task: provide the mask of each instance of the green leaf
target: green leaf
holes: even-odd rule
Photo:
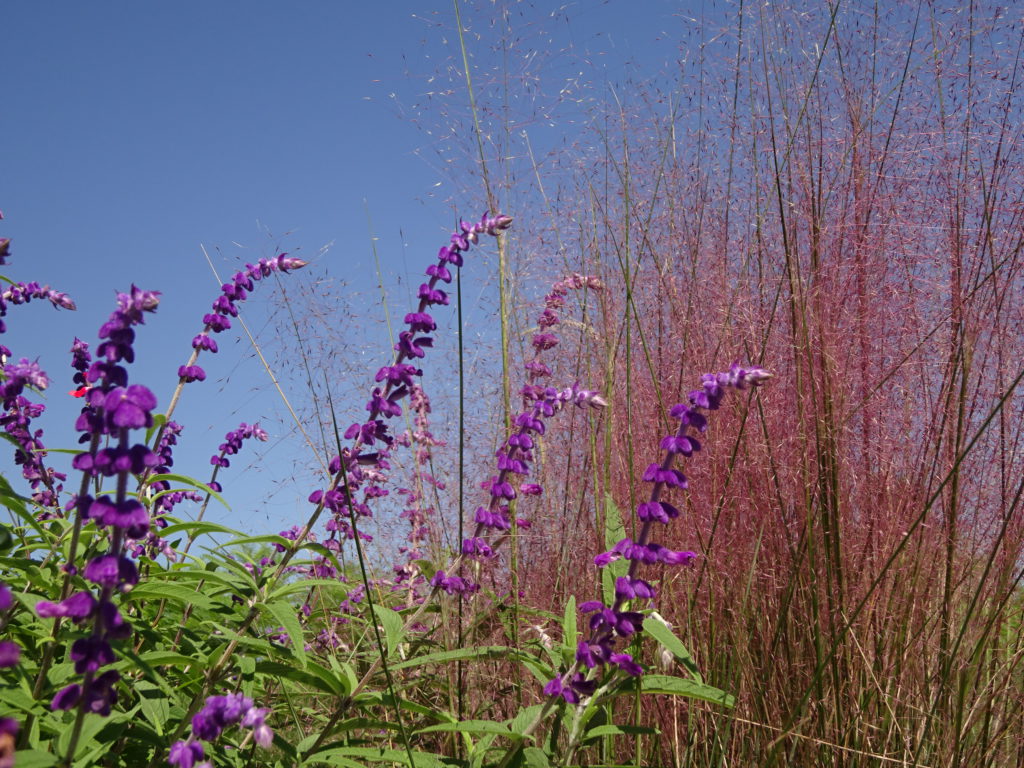
[[[657,735],[661,733],[658,729],[649,727],[624,725],[604,724],[595,727],[587,731],[584,738],[588,740],[607,736],[628,735]]]
[[[674,657],[679,660],[698,682],[703,683],[703,679],[696,663],[689,651],[681,641],[660,617],[649,616],[644,619],[643,626],[644,631],[651,637],[671,652]]]
[[[465,720],[459,722],[438,724],[419,729],[415,733],[419,734],[433,732],[456,732],[466,734],[490,734],[522,738],[523,734],[514,732],[505,724],[492,721],[480,720]]]
[[[153,666],[192,667],[201,670],[205,667],[205,660],[199,657],[193,657],[171,651],[157,650],[141,653],[138,658],[148,664]]]
[[[292,545],[290,541],[281,536],[272,534],[267,535],[238,537],[227,542],[222,546],[227,549],[239,547],[248,544],[268,543],[273,544],[278,544],[286,548]]]
[[[206,533],[221,533],[233,535],[239,535],[240,532],[234,529],[214,523],[205,521],[186,521],[170,525],[160,531],[160,536],[165,539],[171,538],[170,536],[179,532],[186,532],[196,536]]]
[[[682,696],[706,701],[730,708],[735,705],[735,696],[712,686],[689,679],[662,675],[646,675],[640,678],[632,680],[620,690],[630,692],[636,692],[639,679],[639,692],[646,694],[661,694]]]
[[[88,749],[92,748],[91,742],[93,738],[107,723],[106,719],[97,715],[89,714],[84,717],[78,739],[75,756],[80,756]],[[70,727],[62,731],[58,739],[58,750],[60,754],[66,754],[70,745],[71,737],[74,729]],[[21,766],[19,755],[18,768]]]
[[[175,583],[150,581],[141,583],[135,586],[126,596],[126,601],[136,601],[142,599],[166,599],[178,602],[186,606],[191,605],[205,610],[210,608],[212,604],[209,598],[201,592],[187,586]]]
[[[610,494],[606,494],[605,501],[605,527],[604,534],[606,551],[609,551],[626,535],[621,513]],[[602,587],[602,595],[604,603],[610,606],[615,602],[615,584],[618,577],[627,575],[630,562],[624,558],[620,558],[601,569]]]
[[[154,727],[158,735],[164,735],[164,725],[169,717],[170,705],[166,695],[156,686],[146,681],[139,680],[134,683],[133,688],[138,695],[141,712]]]
[[[291,644],[290,648],[304,669],[307,664],[307,658],[304,646],[304,637],[302,628],[296,614],[296,607],[283,599],[278,601],[266,603],[260,607],[283,627],[288,635]]]
[[[573,655],[578,644],[578,635],[576,601],[575,596],[570,596],[566,604],[562,622],[563,634],[563,662],[568,664],[572,662]]]
[[[315,754],[316,761],[330,762],[331,757],[357,759],[367,762],[388,762],[408,766],[409,762],[408,756],[405,750],[364,747],[343,747],[329,749]],[[445,764],[440,756],[430,753],[412,750],[413,768],[446,768]],[[363,765],[356,760],[356,765]],[[350,763],[333,763],[338,765]]]
[[[17,768],[47,768],[57,764],[59,758],[47,752],[43,752],[38,750],[18,750],[16,756],[16,762]]]
[[[386,641],[387,656],[392,656],[396,648],[403,638],[402,627],[403,629],[403,622],[399,614],[389,608],[374,603],[373,608],[374,614],[384,630]]]
[[[163,413],[153,414],[152,420],[152,424],[146,431],[145,443],[156,449],[152,442],[154,436],[163,426],[167,421],[167,416]]]
[[[527,768],[550,768],[551,764],[545,752],[541,749],[531,746],[523,748],[522,754],[524,759],[523,764]]]
[[[27,713],[41,708],[36,700],[32,697],[31,693],[20,688],[8,688],[5,686],[0,686],[0,702]]]
[[[506,646],[481,646],[424,655],[391,665],[390,669],[394,670],[431,664],[447,663],[453,661],[465,659],[482,659],[505,658],[515,655],[515,650]]]
[[[532,723],[540,712],[547,706],[546,703],[542,703],[529,706],[521,709],[509,723],[509,728],[512,732],[521,733]]]
[[[305,669],[299,669],[295,666],[271,661],[258,661],[255,666],[256,671],[262,674],[288,679],[335,696],[342,697],[346,696],[351,689],[347,681],[339,677],[330,671],[320,666],[314,661],[308,661]]]

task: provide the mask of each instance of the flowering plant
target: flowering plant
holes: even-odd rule
[[[424,487],[443,490],[445,484],[426,468],[442,443],[429,430],[429,405],[419,365],[434,344],[435,310],[451,301],[444,289],[482,236],[502,237],[512,218],[485,215],[475,223],[462,222],[428,268],[389,362],[377,371],[364,418],[341,430],[328,481],[310,493],[310,518],[277,535],[241,536],[204,518],[209,500],[221,497],[232,460],[250,439],[267,440],[266,430],[248,422],[229,432],[211,459],[212,475],[204,482],[171,473],[184,428],[171,418],[186,386],[207,378],[197,358],[219,350],[214,335],[229,331],[241,303],[263,278],[302,269],[306,262],[283,254],[248,265],[223,286],[203,324],[163,413],[153,389],[133,381],[130,372],[145,319],[159,308],[160,293],[133,287],[120,294],[94,349],[76,337],[71,348],[73,393],[83,404],[75,425],[81,447],[69,464],[81,477],[74,493],[64,489],[70,473],[55,469],[36,423],[45,409],[31,398],[52,383],[38,363],[3,351],[0,418],[31,496],[17,495],[5,480],[0,495],[17,519],[0,541],[5,571],[0,588],[0,668],[5,687],[0,699],[0,767],[11,765],[15,742],[20,765],[168,765],[191,768],[219,765],[351,765],[372,757],[413,765],[437,765],[456,754],[443,734],[456,732],[468,740],[467,759],[481,765],[561,760],[587,741],[596,705],[627,690],[644,670],[634,648],[641,627],[683,659],[685,650],[668,627],[649,618],[657,588],[639,573],[641,564],[688,564],[696,553],[670,550],[650,540],[652,530],[681,514],[664,496],[688,487],[674,460],[698,452],[708,410],[718,409],[726,389],[759,385],[771,376],[762,369],[738,367],[707,377],[686,403],[671,410],[680,428],[661,442],[666,456],[643,474],[653,491],[638,508],[640,534],[617,541],[595,561],[614,576],[614,593],[579,606],[589,618],[589,635],[578,637],[574,600],[566,608],[561,646],[547,638],[539,654],[509,645],[438,650],[445,600],[485,605],[496,597],[480,580],[503,581],[500,548],[516,532],[531,529],[530,508],[545,496],[541,476],[531,477],[553,418],[572,404],[597,419],[608,404],[604,396],[577,383],[548,386],[554,370],[549,362],[570,291],[602,292],[599,279],[574,273],[554,284],[538,317],[521,405],[482,485],[487,497],[473,512],[474,527],[448,559],[426,563],[423,544],[446,516],[424,508]],[[529,694],[538,701],[510,719],[463,718],[430,701],[425,670],[446,660],[497,657],[523,665],[543,681]],[[392,463],[407,449],[413,450],[415,490],[400,489],[411,530],[392,581],[363,554],[372,539],[360,526],[387,503],[396,470]],[[66,294],[31,283],[16,283],[0,295],[0,314],[33,298],[46,298],[57,308],[76,309]],[[729,696],[699,680],[648,676],[654,689],[729,704]],[[567,741],[550,736],[543,751],[527,743],[551,715],[553,735],[569,704],[577,707]],[[235,537],[194,554],[191,545],[208,532]],[[391,430],[408,399],[415,423],[402,435]],[[399,747],[367,746],[382,732]],[[247,558],[243,545],[264,545],[265,549]],[[359,569],[344,561],[354,553]]]

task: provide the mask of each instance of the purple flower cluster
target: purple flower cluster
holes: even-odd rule
[[[130,431],[152,427],[156,398],[145,386],[128,384],[127,370],[121,364],[134,361],[134,326],[143,323],[145,313],[155,311],[159,295],[132,287],[130,292],[117,295],[117,308],[100,330],[96,358],[84,373],[85,383],[90,386],[84,407],[75,425],[88,449],[74,457],[73,466],[89,478],[102,476],[116,478],[116,493],[95,498],[82,493],[73,501],[81,523],[89,519],[109,534],[108,550],[90,560],[83,571],[84,578],[98,588],[98,597],[89,591],[73,593],[57,604],[42,600],[35,606],[39,617],[66,617],[89,632],[73,641],[70,656],[83,681],[67,686],[56,694],[50,706],[57,711],[77,708],[107,716],[117,697],[115,686],[120,677],[116,670],[99,671],[116,660],[111,643],[131,635],[131,625],[123,618],[112,599],[115,592],[130,590],[139,580],[138,568],[126,553],[127,540],[144,538],[150,531],[149,512],[137,498],[127,496],[128,475],[139,474],[158,465],[160,458],[143,443],[130,444]],[[83,344],[74,346],[75,367],[81,372],[87,358]]]
[[[596,277],[574,273],[553,284],[551,290],[545,297],[545,306],[537,320],[538,332],[533,337],[531,342],[534,350],[534,357],[525,364],[528,382],[521,391],[526,402],[543,394],[543,387],[539,385],[539,380],[552,374],[551,370],[541,359],[542,353],[557,346],[559,338],[549,330],[560,323],[560,312],[564,307],[569,291],[585,289],[599,291],[603,289],[603,283]]]
[[[544,434],[546,420],[569,404],[602,408],[607,404],[597,393],[574,386],[560,390],[535,383],[543,377],[551,375],[550,369],[540,361],[541,354],[557,345],[558,337],[547,330],[559,323],[559,314],[569,290],[587,288],[599,290],[603,287],[597,278],[576,274],[556,283],[545,299],[545,308],[538,320],[540,332],[533,337],[534,357],[525,365],[529,381],[521,390],[525,409],[513,420],[517,429],[496,453],[498,473],[482,485],[490,494],[490,505],[478,507],[475,513],[476,526],[472,535],[463,540],[459,565],[463,559],[485,561],[495,556],[493,538],[502,536],[512,528],[510,504],[518,495],[535,496],[542,494],[542,487],[537,483],[519,482],[518,489],[513,485],[515,476],[528,476],[536,437]],[[478,590],[480,586],[465,577],[438,570],[431,580],[431,585],[450,594],[470,594]],[[528,527],[529,521],[520,518],[514,521],[518,527]]]
[[[436,330],[436,322],[428,312],[432,306],[449,304],[448,294],[438,286],[452,282],[452,269],[464,265],[463,254],[485,234],[496,236],[511,225],[512,218],[504,215],[489,216],[485,213],[477,223],[460,222],[459,229],[450,236],[449,244],[440,248],[436,262],[427,267],[426,274],[429,280],[419,286],[417,311],[405,315],[405,325],[394,348],[397,353],[393,364],[382,367],[375,376],[379,386],[374,388],[366,405],[367,420],[349,426],[343,436],[353,444],[331,460],[328,467],[334,477],[329,489],[314,491],[309,498],[310,503],[329,509],[333,514],[326,526],[333,540],[337,534],[350,539],[357,535],[348,518],[372,515],[370,501],[389,494],[382,486],[385,479],[384,472],[390,468],[387,458],[394,439],[389,433],[386,420],[402,415],[400,401],[409,395],[422,371],[408,361],[425,357],[425,350],[433,346],[433,337],[426,335]],[[360,533],[360,538],[369,539],[368,535]],[[360,490],[363,496],[357,500],[356,495]],[[373,451],[362,450],[372,445]]]
[[[702,434],[707,430],[707,420],[702,410],[718,410],[728,388],[743,390],[749,385],[756,387],[773,377],[766,370],[755,367],[745,368],[735,363],[729,371],[703,375],[701,388],[689,392],[688,402],[675,405],[669,412],[680,423],[676,432],[664,438],[660,444],[666,455],[660,463],[651,463],[642,478],[653,486],[649,500],[638,505],[637,514],[643,525],[636,540],[624,538],[609,551],[595,557],[595,564],[601,568],[623,557],[631,562],[627,574],[616,579],[614,603],[608,607],[598,600],[580,604],[580,612],[589,615],[590,638],[579,642],[573,669],[551,680],[543,689],[548,696],[562,696],[568,703],[578,703],[581,696],[592,696],[599,683],[599,675],[592,671],[611,665],[631,676],[639,676],[643,670],[630,654],[615,650],[618,640],[628,641],[642,626],[643,613],[625,609],[626,603],[635,600],[650,600],[656,596],[655,587],[637,575],[640,564],[688,564],[696,558],[696,553],[671,550],[649,540],[654,523],[665,524],[679,516],[679,510],[661,497],[666,488],[687,489],[687,478],[672,465],[678,455],[688,456],[701,449],[698,440],[688,433],[691,428]]]
[[[226,457],[230,455],[236,455],[241,449],[244,440],[252,438],[265,442],[268,438],[267,433],[257,424],[249,425],[243,422],[237,430],[230,431],[225,437],[225,442],[219,446],[219,453],[211,457],[210,462],[212,466],[226,468],[230,466],[230,462]]]
[[[497,452],[498,473],[483,484],[491,497],[488,506],[479,506],[475,512],[475,531],[462,542],[462,556],[456,566],[461,566],[463,559],[484,561],[494,557],[494,547],[489,541],[492,536],[502,536],[511,529],[510,503],[521,493],[527,495],[538,495],[541,486],[533,483],[519,483],[518,490],[514,485],[514,476],[528,476],[536,439],[546,431],[545,420],[570,404],[601,409],[607,405],[598,393],[573,386],[560,390],[549,387],[534,393],[531,402],[513,421],[517,429]],[[431,579],[430,585],[451,594],[471,594],[479,590],[479,585],[464,577],[438,570]],[[518,517],[514,523],[519,527],[529,527],[529,521]]]
[[[252,729],[253,740],[259,747],[268,748],[273,740],[273,731],[264,723],[268,710],[254,707],[252,700],[237,692],[223,696],[211,696],[205,703],[203,707],[192,719],[192,738],[186,741],[179,741],[171,746],[168,763],[179,768],[212,768],[212,763],[204,762],[205,750],[199,740],[211,742],[217,739],[225,729],[236,724]]]
[[[52,289],[48,286],[40,286],[37,282],[22,283],[12,283],[7,289],[0,294],[0,318],[7,316],[7,305],[17,305],[29,303],[33,299],[49,300],[57,309],[62,308],[72,310],[77,309],[74,301],[66,294]],[[4,321],[0,319],[0,333],[4,333],[6,329]],[[7,240],[3,240],[4,256],[7,251]],[[0,264],[5,263],[1,258]]]
[[[0,389],[0,396],[3,402],[3,412],[0,416],[0,425],[16,444],[15,463],[22,467],[22,474],[28,480],[33,491],[32,498],[43,510],[39,518],[48,519],[60,515],[59,494],[63,488],[60,484],[67,477],[46,467],[44,461],[46,451],[41,439],[43,431],[31,429],[31,421],[41,415],[45,407],[31,402],[21,394],[28,387],[44,390],[50,381],[37,363],[22,359],[17,364],[7,364],[12,352],[5,346],[0,345],[0,364],[3,368],[4,379]],[[34,282],[26,283],[11,283],[0,295],[0,334],[7,330],[2,318],[6,316],[8,306],[27,303],[34,299],[48,300],[57,308],[76,309],[75,303],[65,294]],[[4,237],[0,242],[0,265],[4,265],[10,252],[10,241]]]
[[[59,496],[67,476],[45,466],[46,449],[42,442],[42,430],[33,430],[30,423],[45,411],[44,405],[31,402],[22,394],[28,387],[43,391],[49,384],[49,379],[37,363],[22,359],[16,363],[8,363],[3,368],[4,378],[0,386],[3,411],[0,415],[0,425],[16,444],[15,463],[22,467],[22,474],[29,483],[33,491],[32,499],[45,510],[41,517],[48,518],[60,515]]]
[[[231,282],[222,285],[221,293],[213,303],[211,312],[203,317],[204,329],[192,339],[193,354],[187,363],[179,367],[178,373],[181,383],[206,380],[205,370],[195,363],[201,351],[218,352],[218,346],[211,333],[215,334],[231,328],[231,318],[239,315],[237,303],[246,299],[249,293],[254,290],[255,283],[277,272],[284,273],[306,266],[307,262],[283,253],[275,257],[261,259],[255,264],[246,264],[245,269],[238,272],[233,276]]]

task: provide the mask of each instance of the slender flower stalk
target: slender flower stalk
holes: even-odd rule
[[[2,368],[4,378],[0,384],[0,399],[3,411],[0,415],[0,425],[16,444],[15,463],[22,467],[22,475],[29,483],[33,491],[32,499],[43,510],[39,515],[40,520],[61,516],[59,495],[63,488],[61,484],[67,476],[44,465],[47,452],[42,440],[42,430],[32,428],[32,421],[40,416],[45,409],[44,405],[31,402],[22,393],[27,389],[45,390],[50,380],[37,363],[23,359],[16,363],[9,363]]]
[[[512,528],[511,504],[518,495],[539,496],[544,491],[539,484],[525,481],[514,487],[515,476],[526,477],[534,457],[533,452],[537,438],[544,434],[546,420],[569,404],[599,408],[606,406],[604,399],[594,391],[582,389],[576,385],[560,390],[540,385],[540,379],[551,375],[551,370],[541,359],[543,353],[555,347],[560,341],[551,329],[560,322],[559,312],[564,306],[569,291],[582,289],[601,290],[603,286],[598,278],[575,273],[555,283],[545,299],[545,307],[538,319],[538,332],[532,337],[533,357],[525,365],[528,381],[522,388],[523,410],[514,419],[515,431],[496,453],[498,474],[490,478],[483,486],[490,492],[490,504],[476,508],[474,532],[462,542],[461,557],[447,570],[437,570],[430,584],[450,594],[472,594],[480,586],[457,573],[465,559],[481,562],[491,559]],[[515,526],[522,528],[529,527],[529,521],[524,518],[515,518]]]
[[[66,294],[35,282],[23,283],[19,282],[12,284],[0,294],[0,318],[7,316],[7,306],[12,305],[28,304],[32,299],[48,300],[55,308],[62,309],[75,310],[76,306],[73,300]],[[4,322],[1,318],[0,321],[0,333],[4,333],[6,329]],[[4,252],[6,256],[6,245],[8,241],[4,241]],[[6,263],[0,259],[0,264]]]
[[[138,475],[158,464],[160,458],[144,444],[130,445],[130,431],[152,427],[156,398],[144,385],[129,385],[127,371],[121,364],[134,361],[134,326],[142,323],[145,313],[155,311],[159,294],[132,287],[130,293],[118,295],[118,307],[101,328],[96,360],[89,367],[84,377],[90,388],[86,396],[86,405],[75,424],[89,448],[75,457],[71,465],[83,473],[83,490],[73,502],[77,511],[76,530],[87,520],[108,531],[108,550],[88,561],[83,571],[84,578],[96,586],[97,593],[89,590],[71,594],[57,604],[42,600],[35,606],[39,617],[69,618],[88,632],[73,642],[70,655],[81,681],[66,686],[55,695],[50,706],[55,710],[78,709],[67,753],[73,756],[85,713],[108,715],[117,699],[116,685],[121,675],[114,669],[103,670],[115,661],[111,641],[127,639],[132,629],[113,601],[114,593],[128,591],[139,581],[138,569],[125,551],[129,541],[144,538],[150,530],[149,513],[140,501],[127,495],[128,475]],[[95,498],[85,493],[88,478],[111,477],[117,486],[114,496],[104,495]],[[103,439],[107,447],[98,448]]]
[[[179,382],[173,393],[165,414],[168,421],[172,416],[185,384],[206,379],[205,370],[196,363],[202,351],[217,353],[218,344],[211,334],[218,334],[232,327],[231,319],[239,315],[238,303],[246,299],[254,289],[256,283],[275,273],[286,273],[307,266],[305,261],[282,253],[275,257],[261,259],[255,264],[246,264],[245,268],[235,273],[230,282],[222,285],[220,294],[212,305],[211,312],[203,316],[204,327],[192,340],[193,351],[187,362],[178,368]]]
[[[662,439],[661,447],[665,452],[663,460],[649,465],[643,476],[644,481],[653,484],[649,500],[638,505],[637,514],[642,524],[637,539],[623,538],[609,551],[595,557],[595,564],[601,568],[623,557],[631,561],[627,573],[616,579],[614,602],[608,607],[598,600],[580,604],[581,614],[592,614],[589,620],[590,637],[578,643],[575,663],[569,671],[549,681],[543,689],[548,696],[560,696],[568,703],[578,703],[581,697],[593,695],[601,681],[601,670],[609,665],[631,676],[639,676],[643,670],[630,654],[617,650],[618,640],[628,641],[640,629],[644,617],[641,612],[627,609],[627,604],[637,600],[648,601],[656,597],[656,588],[638,575],[640,566],[652,564],[683,565],[691,563],[697,556],[695,552],[671,550],[651,540],[651,533],[656,524],[667,525],[680,514],[678,509],[662,497],[667,489],[685,490],[688,486],[687,478],[673,466],[678,455],[688,457],[701,449],[699,441],[690,432],[691,428],[702,435],[707,430],[707,419],[703,411],[718,410],[728,388],[742,390],[749,386],[757,387],[773,376],[761,367],[746,368],[734,363],[729,371],[703,375],[701,388],[689,392],[688,402],[675,405],[669,412],[680,423],[676,432]]]
[[[393,441],[383,420],[402,413],[398,402],[409,393],[413,377],[421,374],[420,370],[405,361],[424,357],[426,349],[432,347],[432,337],[422,335],[436,330],[436,324],[426,310],[435,305],[448,303],[447,294],[437,287],[438,282],[450,283],[452,279],[450,267],[457,268],[463,265],[463,254],[485,234],[496,237],[511,225],[513,218],[500,214],[491,218],[485,213],[477,223],[460,222],[459,230],[452,234],[448,244],[439,250],[437,262],[427,268],[428,282],[420,285],[418,310],[405,316],[406,330],[400,333],[393,365],[378,370],[377,380],[382,386],[375,388],[367,408],[370,416],[365,423],[352,425],[345,433],[352,444],[328,463],[332,478],[327,490],[316,490],[308,499],[315,506],[307,522],[296,535],[293,543],[284,553],[269,581],[272,585],[285,573],[291,560],[310,535],[325,508],[334,513],[328,526],[334,542],[337,531],[349,532],[340,525],[347,511],[353,520],[370,509],[364,500],[379,494],[380,487],[372,483],[386,467],[386,451]],[[202,690],[189,708],[193,712],[222,675],[238,641],[232,640],[221,657],[222,661],[207,671]],[[259,608],[253,605],[238,628],[239,635],[248,630],[259,615]],[[229,320],[223,314],[217,312],[204,318],[211,329]],[[369,484],[360,506],[354,503],[354,494],[365,480]],[[379,450],[363,453],[363,447],[381,444]],[[180,393],[184,382],[180,382],[172,401],[172,407]],[[199,352],[197,347],[189,364],[194,364]]]
[[[366,422],[350,424],[343,435],[352,444],[331,460],[329,468],[334,476],[328,489],[313,491],[308,500],[319,508],[327,507],[333,514],[326,527],[333,539],[339,536],[352,540],[357,534],[349,519],[372,515],[370,501],[389,494],[382,486],[389,465],[387,461],[394,438],[390,435],[387,421],[402,414],[401,400],[408,397],[423,371],[410,361],[421,359],[433,344],[433,336],[426,335],[436,330],[436,322],[428,312],[432,307],[449,303],[448,294],[438,285],[452,283],[452,269],[461,267],[464,262],[463,254],[485,234],[496,236],[511,225],[511,217],[500,215],[490,217],[485,213],[477,223],[460,222],[460,228],[449,237],[449,244],[440,248],[437,258],[426,270],[427,281],[419,286],[417,311],[405,315],[406,329],[399,333],[394,362],[379,369],[374,380],[381,385],[374,388],[366,405],[368,416]],[[363,496],[356,502],[359,491]]]

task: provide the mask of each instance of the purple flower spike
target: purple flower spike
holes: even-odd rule
[[[631,655],[614,651],[613,647],[618,639],[628,639],[638,631],[643,621],[643,614],[622,609],[632,600],[652,600],[656,595],[655,587],[637,575],[640,565],[690,565],[697,557],[696,552],[671,550],[649,539],[654,522],[665,524],[681,515],[676,507],[660,498],[666,490],[688,488],[685,476],[672,465],[677,456],[688,457],[702,449],[699,441],[687,433],[691,428],[702,434],[707,428],[707,419],[702,411],[719,410],[727,389],[744,389],[748,386],[756,387],[772,378],[772,374],[759,367],[747,368],[734,364],[729,371],[703,375],[700,388],[689,393],[689,402],[672,406],[670,416],[679,421],[678,431],[660,441],[665,459],[650,464],[644,472],[643,480],[654,484],[649,501],[638,504],[637,515],[642,524],[637,540],[623,538],[610,550],[594,557],[595,564],[600,568],[622,558],[630,561],[628,572],[616,578],[614,604],[608,607],[597,601],[584,602],[579,608],[581,614],[589,614],[590,639],[580,642],[577,649],[575,667],[563,676],[549,682],[543,689],[547,696],[564,695],[564,680],[567,675],[573,680],[571,687],[584,695],[595,690],[604,673],[599,670],[610,664],[633,678],[644,672]],[[563,295],[555,292],[549,297],[548,306],[554,311],[562,306]],[[585,676],[580,667],[588,670]]]

